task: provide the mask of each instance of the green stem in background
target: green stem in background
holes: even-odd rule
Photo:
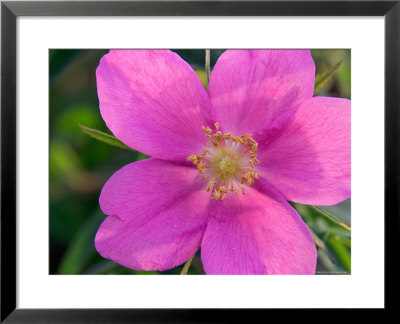
[[[315,82],[314,95],[325,86],[326,86],[329,80],[332,76],[340,67],[343,62],[343,60],[339,62],[332,66],[327,70],[322,73],[316,75],[315,80]]]
[[[210,76],[210,49],[206,49],[205,52],[205,68],[207,80],[207,87],[209,82]]]
[[[309,228],[311,234],[314,241],[315,245],[325,253],[330,262],[332,262],[334,265],[335,263],[330,254],[325,244],[311,228]]]
[[[185,264],[180,274],[183,275],[187,275],[189,268],[192,262],[194,256],[190,258]]]
[[[324,211],[316,206],[312,205],[311,206],[312,208],[322,215],[326,217],[336,224],[347,230],[351,232],[351,227],[350,227],[340,220]]]

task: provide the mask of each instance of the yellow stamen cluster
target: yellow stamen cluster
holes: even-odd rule
[[[253,139],[251,134],[246,134],[239,136],[234,136],[230,133],[223,134],[219,129],[219,122],[214,123],[215,130],[214,134],[211,128],[203,126],[202,128],[208,139],[207,146],[201,154],[192,154],[186,159],[197,166],[200,174],[203,174],[203,181],[210,179],[206,187],[207,192],[212,191],[211,199],[218,200],[224,200],[230,190],[236,196],[240,190],[245,195],[245,188],[241,185],[251,186],[259,176],[259,172],[255,170],[254,164],[259,163],[257,157],[258,147],[258,143]]]

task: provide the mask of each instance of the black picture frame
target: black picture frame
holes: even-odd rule
[[[399,235],[400,219],[399,188],[400,172],[399,174],[400,83],[400,0],[394,1],[100,1],[73,1],[69,2],[61,1],[2,1],[1,6],[1,322],[10,323],[80,323],[173,322],[177,323],[208,322],[230,322],[237,318],[238,313],[251,313],[251,317],[265,316],[265,310],[240,310],[216,309],[212,310],[176,309],[16,309],[16,207],[16,113],[16,40],[17,35],[16,20],[18,16],[384,16],[385,22],[385,310],[396,308],[396,301],[393,297],[399,281],[393,262],[398,254],[396,239]]]

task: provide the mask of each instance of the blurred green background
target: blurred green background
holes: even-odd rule
[[[140,159],[147,158],[143,154],[122,149],[100,142],[83,133],[79,128],[79,124],[110,133],[102,119],[98,107],[95,71],[100,59],[108,50],[57,50],[49,50],[50,106],[50,250],[49,270],[50,274],[179,274],[183,266],[164,272],[146,272],[130,270],[103,258],[96,251],[94,245],[94,237],[99,226],[105,217],[99,209],[98,198],[103,185],[111,175],[124,165]],[[293,204],[311,229],[318,249],[317,273],[324,274],[350,273],[351,269],[350,253],[351,249],[350,232],[311,207],[298,204]],[[344,62],[324,87],[315,95],[350,98],[351,64],[350,50],[311,50],[319,75],[340,61]],[[173,50],[190,64],[204,83],[206,76],[204,70],[205,50]],[[350,199],[336,206],[323,207],[322,213],[327,213],[350,226]],[[188,274],[204,274],[198,251],[189,270]],[[211,66],[213,66],[223,50],[211,50]]]

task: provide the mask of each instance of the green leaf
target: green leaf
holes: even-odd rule
[[[343,60],[334,65],[324,72],[320,74],[316,75],[315,80],[314,95],[326,85],[330,78],[339,68],[343,62]]]
[[[133,150],[124,144],[116,138],[115,137],[111,135],[95,129],[89,128],[83,125],[79,125],[80,129],[85,133],[90,136],[98,140],[106,143],[110,145],[116,146],[121,148],[133,151]]]
[[[113,271],[120,266],[118,264],[106,259],[104,259],[98,262],[90,268],[84,271],[84,274],[107,274]]]
[[[96,255],[96,250],[94,246],[94,240],[95,234],[99,226],[105,217],[100,217],[100,213],[95,213],[92,217],[88,219],[76,234],[73,239],[68,249],[64,255],[57,270],[58,274],[81,274],[84,269],[87,265],[92,257]]]
[[[341,239],[339,236],[335,235],[328,238],[327,242],[332,250],[334,251],[336,256],[340,262],[349,274],[351,271],[351,258],[350,249],[345,246],[340,240]]]

